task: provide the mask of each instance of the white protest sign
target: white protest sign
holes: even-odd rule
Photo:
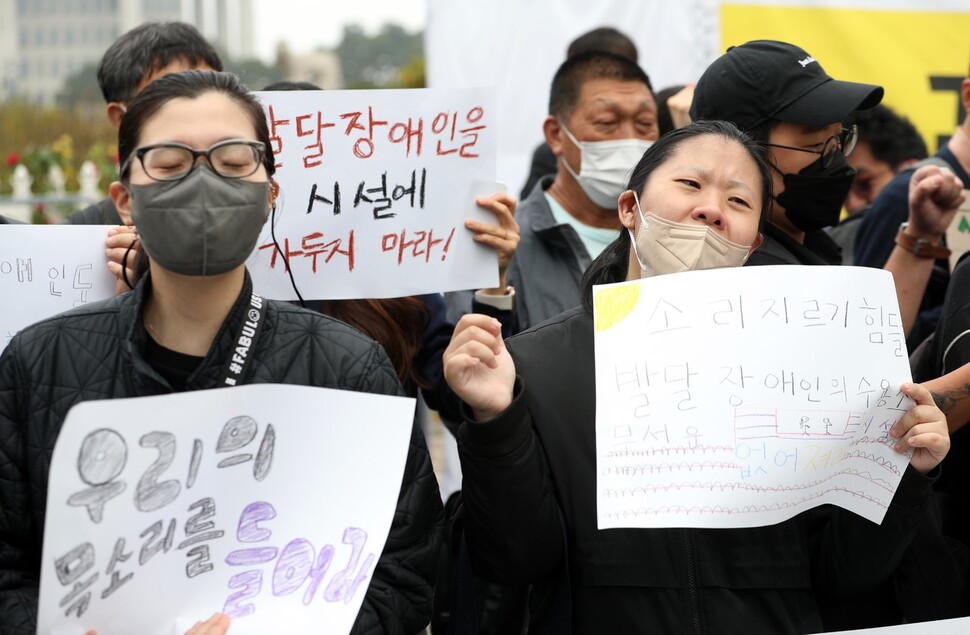
[[[818,504],[833,503],[880,523],[908,462],[908,456],[895,453],[887,430],[913,403],[899,392],[899,386],[912,378],[892,278],[888,272],[868,268],[776,266],[720,269],[669,275],[593,288],[595,305],[597,485],[599,527],[750,527],[778,523]]]
[[[50,475],[41,577],[39,633],[80,633],[92,628],[104,633],[179,634],[219,610],[232,616],[232,634],[350,632],[388,535],[395,510],[411,434],[414,399],[289,385],[249,385],[240,387],[143,398],[85,402],[72,409],[56,442]]]
[[[966,251],[970,250],[970,190],[964,190],[965,200],[959,207],[954,218],[948,227],[946,233],[946,243],[951,251],[949,262],[951,271],[955,268],[958,260]]]
[[[4,307],[0,314],[0,352],[17,332],[28,325],[80,305],[109,298],[115,293],[116,280],[106,267],[105,242],[110,226],[52,225],[0,225],[0,297],[4,298]]]
[[[496,224],[496,216],[475,206],[474,197],[495,192],[495,114],[490,93],[486,89],[418,90],[287,91],[257,93],[267,112],[281,193],[275,216],[275,242],[268,222],[248,263],[257,293],[274,299],[296,299],[282,254],[286,257],[296,285],[304,299],[376,298],[495,286],[498,279],[496,252],[475,242],[463,223],[468,218]]]
[[[970,631],[970,617],[964,617],[944,620],[930,621],[894,626],[833,632],[829,635],[923,635],[931,633],[935,635],[964,635]]]

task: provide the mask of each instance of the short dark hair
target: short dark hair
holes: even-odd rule
[[[106,102],[130,102],[134,97],[139,84],[152,73],[182,59],[195,66],[206,65],[217,71],[221,71],[223,67],[218,53],[196,28],[189,24],[178,22],[147,22],[124,33],[104,53],[97,71],[97,79]]]
[[[866,142],[875,158],[888,164],[896,171],[905,162],[912,160],[919,161],[929,156],[925,142],[914,125],[906,118],[897,114],[885,105],[878,105],[872,109],[858,112],[847,122],[859,125],[860,142]]]
[[[643,83],[652,94],[653,90],[648,76],[637,64],[624,57],[604,52],[587,52],[567,59],[558,69],[552,81],[549,103],[549,114],[564,119],[568,118],[576,108],[582,86],[588,81],[599,79],[612,79],[620,81],[637,81]]]
[[[122,181],[127,181],[129,169],[127,163],[140,141],[140,133],[146,122],[171,100],[179,98],[195,99],[207,92],[216,92],[224,94],[238,104],[246,112],[253,124],[257,140],[263,142],[265,149],[263,160],[268,176],[275,174],[275,160],[265,115],[261,104],[233,73],[195,70],[169,74],[153,82],[134,98],[121,122],[118,138],[119,164],[125,168],[120,176]]]
[[[632,172],[627,188],[642,196],[645,187],[654,170],[668,161],[684,142],[707,135],[717,136],[736,143],[745,149],[757,166],[761,182],[762,207],[760,213],[762,226],[771,206],[772,179],[769,166],[765,157],[765,148],[730,122],[708,120],[695,122],[659,137],[645,153]],[[594,285],[624,281],[628,270],[631,241],[628,229],[622,228],[617,238],[589,265],[582,278],[582,304],[587,312],[592,313],[592,289]]]
[[[322,90],[320,86],[307,81],[298,81],[280,80],[267,85],[261,90],[270,92],[293,91],[313,91]]]
[[[589,52],[606,52],[624,57],[635,63],[638,61],[638,52],[635,44],[628,36],[612,27],[600,27],[580,35],[570,43],[567,49],[567,58]]]

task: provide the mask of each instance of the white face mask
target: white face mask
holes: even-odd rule
[[[641,222],[637,235],[630,232],[634,251],[641,268],[641,278],[685,271],[740,266],[745,262],[752,250],[750,246],[739,245],[724,238],[709,226],[671,222],[650,212],[643,214],[637,196],[634,191],[636,206]]]
[[[564,124],[559,122],[569,139],[580,149],[580,171],[578,175],[563,157],[561,162],[565,169],[575,179],[586,194],[597,206],[605,208],[615,208],[620,194],[625,190],[628,177],[643,155],[653,145],[652,141],[637,139],[625,139],[605,141],[585,142],[578,141]]]

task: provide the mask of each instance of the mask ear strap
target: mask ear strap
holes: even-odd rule
[[[637,236],[639,232],[636,233],[632,230],[627,229],[631,239],[631,244],[636,258],[641,268],[641,271],[645,271],[646,267],[639,253],[637,245]],[[646,222],[638,198],[638,196],[635,190],[631,190],[634,196],[637,212],[641,222],[640,232],[642,231]]]
[[[647,222],[645,217],[636,192],[635,190],[631,190],[634,196],[637,212],[641,222],[641,230]]]
[[[583,146],[582,142],[578,141],[561,119],[557,117],[557,121],[570,140],[574,145],[576,147],[581,150]]]
[[[129,289],[134,289],[134,287],[130,281],[127,274],[128,269],[127,264],[128,257],[136,245],[140,240],[136,233],[132,241],[124,253],[121,264],[122,268],[122,279]]]

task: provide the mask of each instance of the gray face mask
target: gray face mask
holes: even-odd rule
[[[154,262],[165,269],[179,274],[197,276],[216,275],[228,272],[244,263],[254,248],[269,213],[269,183],[221,178],[207,166],[201,164],[182,180],[129,186],[132,208],[132,218],[140,236],[144,249]]]

